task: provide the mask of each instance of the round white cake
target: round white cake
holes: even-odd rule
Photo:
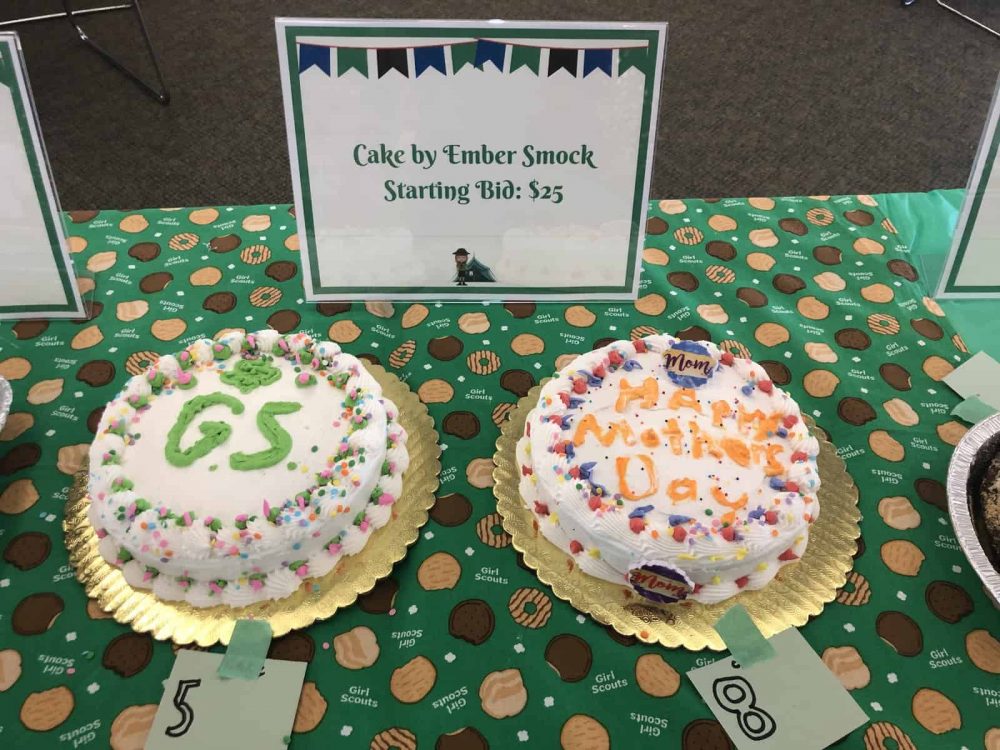
[[[245,336],[234,332],[218,340],[202,339],[177,354],[162,357],[143,374],[131,378],[103,413],[90,453],[90,519],[100,539],[100,554],[120,568],[132,586],[150,588],[161,599],[186,601],[195,606],[244,605],[291,595],[306,578],[327,574],[343,556],[360,552],[373,531],[389,521],[408,463],[405,432],[397,420],[398,412],[360,361],[331,342],[314,342],[309,336],[264,330]]]
[[[807,545],[810,525],[819,515],[818,442],[808,431],[795,400],[771,382],[761,365],[719,350],[713,343],[684,341],[665,335],[613,343],[577,358],[544,386],[516,448],[521,468],[520,492],[544,536],[572,556],[583,573],[631,587],[642,596],[662,604],[687,599],[710,603],[766,585],[784,564],[800,559]]]

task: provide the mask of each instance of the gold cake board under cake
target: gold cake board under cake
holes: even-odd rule
[[[517,403],[502,428],[495,455],[494,492],[505,530],[511,534],[514,548],[522,553],[526,565],[536,571],[540,580],[551,587],[555,595],[625,636],[634,636],[645,642],[693,650],[726,648],[713,626],[720,616],[735,603],[743,605],[766,638],[787,628],[803,626],[810,616],[818,615],[844,585],[857,548],[855,540],[860,536],[858,490],[833,446],[809,417],[804,418],[821,445],[818,462],[821,484],[819,492],[820,517],[811,525],[807,549],[800,561],[784,565],[774,580],[759,590],[745,590],[722,602],[710,604],[689,601],[660,605],[643,598],[630,587],[608,582],[582,572],[571,556],[554,545],[538,532],[533,513],[527,508],[518,491],[521,473],[515,454],[515,445],[523,434],[528,413],[537,403],[544,380]]]
[[[371,590],[376,582],[390,573],[394,564],[404,558],[408,547],[417,540],[420,528],[427,520],[439,484],[440,452],[437,432],[423,402],[397,377],[378,365],[364,364],[380,385],[385,396],[399,408],[399,422],[408,434],[407,447],[410,463],[403,479],[403,490],[393,507],[392,519],[383,527],[375,531],[361,552],[345,558],[325,576],[307,579],[292,596],[239,608],[222,605],[201,609],[182,602],[160,600],[149,590],[130,587],[120,570],[107,562],[99,553],[97,535],[89,520],[88,472],[86,467],[76,475],[67,501],[63,526],[71,563],[87,594],[117,621],[131,626],[136,632],[147,632],[159,640],[170,640],[180,645],[193,643],[205,647],[218,643],[228,644],[236,620],[250,618],[268,621],[275,637],[332,616],[335,612],[354,603],[358,596]]]

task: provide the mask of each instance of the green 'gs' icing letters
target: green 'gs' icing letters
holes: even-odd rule
[[[281,375],[280,370],[272,365],[269,360],[263,359],[249,360],[241,359],[232,370],[224,372],[219,378],[222,382],[237,388],[245,395],[257,388],[272,384],[280,379]]]
[[[291,436],[277,423],[276,416],[295,413],[302,408],[302,404],[291,402],[267,402],[262,407],[256,418],[257,427],[270,444],[267,449],[251,454],[239,452],[231,455],[229,461],[231,469],[242,471],[255,470],[272,466],[283,460],[291,452],[292,442]]]
[[[180,447],[180,441],[191,422],[204,410],[216,405],[225,405],[235,414],[241,414],[244,410],[244,406],[237,398],[221,393],[215,393],[194,397],[183,405],[177,421],[169,431],[164,451],[166,460],[172,465],[179,467],[187,467],[227,441],[233,429],[225,422],[206,421],[199,425],[199,429],[204,436],[184,451]]]

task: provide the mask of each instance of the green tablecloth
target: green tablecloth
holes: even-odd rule
[[[225,328],[300,327],[335,339],[397,372],[415,389],[435,379],[431,409],[445,444],[439,501],[419,541],[387,581],[356,606],[275,645],[277,655],[308,657],[308,710],[291,739],[293,748],[366,747],[383,729],[431,748],[442,734],[475,728],[442,741],[439,747],[553,747],[573,714],[587,714],[606,729],[614,747],[726,748],[728,742],[687,679],[667,698],[646,693],[635,678],[638,658],[657,653],[680,675],[717,655],[665,649],[618,637],[559,600],[529,628],[515,622],[508,605],[519,588],[546,590],[502,538],[484,544],[476,527],[495,510],[491,490],[469,463],[492,456],[498,421],[529,385],[551,373],[558,356],[586,351],[606,340],[660,331],[709,338],[736,352],[744,345],[830,434],[860,489],[863,537],[849,586],[801,631],[850,686],[875,726],[854,731],[843,747],[879,747],[864,734],[906,736],[919,748],[980,747],[997,718],[998,616],[951,535],[943,485],[951,447],[965,429],[948,415],[957,398],[938,379],[965,357],[961,340],[925,293],[880,206],[865,197],[664,201],[654,205],[649,222],[640,300],[636,303],[568,305],[304,304],[293,221],[285,205],[71,214],[70,234],[77,265],[95,272],[92,321],[4,324],[0,329],[0,373],[11,379],[16,392],[12,415],[0,441],[0,733],[4,746],[59,747],[91,732],[98,746],[133,747],[143,725],[141,705],[157,703],[174,658],[171,646],[141,637],[114,640],[130,630],[107,619],[96,619],[68,564],[59,528],[68,484],[92,435],[97,413],[126,377],[153,357]],[[528,694],[526,708],[514,717],[494,720],[480,709],[480,685],[488,672],[518,669]],[[335,662],[332,639],[357,626],[368,626],[377,636],[381,654],[373,667],[351,672]],[[478,647],[449,634],[449,613],[469,598],[484,600],[496,618],[493,634]],[[390,691],[390,674],[419,655],[433,663],[434,688],[417,704],[399,704]],[[425,591],[416,578],[420,563],[439,550],[451,552],[463,568],[456,588]],[[21,712],[29,695],[61,686],[67,689],[31,700],[73,707],[66,720],[44,734],[30,730],[38,711]],[[502,364],[491,374],[478,374],[483,351],[495,353]],[[447,419],[455,411],[475,414],[479,431],[469,429],[470,419]],[[567,747],[601,747],[575,742],[567,731]]]

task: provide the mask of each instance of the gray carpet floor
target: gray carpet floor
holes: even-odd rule
[[[276,15],[352,17],[665,20],[671,24],[652,191],[653,197],[766,195],[927,190],[965,185],[1000,65],[1000,41],[926,0],[904,9],[896,0],[632,0],[521,0],[497,3],[468,0],[415,0],[411,3],[299,0],[144,0],[143,7],[174,99],[167,108],[153,102],[78,41],[68,23],[58,20],[20,26],[32,86],[61,201],[65,208],[127,208],[292,201],[272,18]],[[139,66],[145,65],[131,16],[121,13],[89,17],[82,22],[91,36]],[[53,0],[3,2],[0,19],[59,8]],[[1000,22],[996,0],[978,0],[994,22]],[[974,10],[977,0],[960,0]]]

